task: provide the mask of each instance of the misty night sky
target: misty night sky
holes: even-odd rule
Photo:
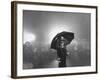
[[[51,41],[56,34],[59,29],[60,29],[60,31],[62,30],[75,33],[75,38],[76,40],[79,39],[87,41],[91,42],[90,41],[90,25],[91,27],[90,19],[91,15],[88,13],[77,13],[73,12],[75,13],[67,12],[60,12],[44,11],[35,11],[27,10],[23,10],[23,22],[24,36],[25,38],[25,33],[30,33],[35,35],[36,39],[35,38],[35,43],[42,44],[50,44],[51,42]],[[24,41],[25,43],[25,39],[24,37]],[[54,33],[55,31],[56,33]]]

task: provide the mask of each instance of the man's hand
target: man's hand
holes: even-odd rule
[[[59,63],[61,59],[59,58],[57,58],[57,60]]]
[[[60,60],[62,59],[58,58],[57,59],[58,63],[62,62]]]

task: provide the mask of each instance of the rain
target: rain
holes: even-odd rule
[[[46,68],[58,68],[58,65],[59,61],[57,61],[57,52],[55,49],[51,49],[50,46],[53,39],[58,33],[64,31],[69,32],[73,32],[75,36],[71,43],[67,46],[68,54],[69,54],[66,59],[66,62],[67,66],[65,67],[70,67],[87,66],[91,66],[91,40],[90,33],[91,35],[90,28],[90,17],[91,17],[90,13],[85,13],[61,12],[43,11],[39,11],[23,10],[23,46],[23,69],[29,69]]]

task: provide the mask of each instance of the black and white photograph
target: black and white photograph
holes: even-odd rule
[[[72,5],[43,3],[22,2],[18,1],[20,2],[13,2],[12,5],[13,6],[12,11],[13,16],[12,21],[14,28],[12,26],[12,33],[13,31],[12,40],[12,49],[13,47],[12,54],[12,60],[13,58],[12,65],[13,69],[12,70],[12,76],[17,77],[34,77],[54,75],[58,75],[77,74],[96,73],[97,71],[97,32],[96,34],[97,28],[97,16],[96,11],[97,13],[97,7],[95,6],[90,6]]]
[[[46,68],[53,68],[68,67],[87,66],[91,66],[91,50],[90,46],[91,36],[90,38],[91,33],[90,28],[91,24],[90,23],[91,17],[90,13],[85,13],[59,12],[42,11],[38,11],[24,10],[23,13],[23,30],[24,28],[23,35],[23,69],[27,69]]]

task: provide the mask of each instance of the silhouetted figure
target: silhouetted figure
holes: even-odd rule
[[[70,45],[70,43],[74,38],[74,34],[70,32],[66,32],[64,31],[62,32],[57,34],[52,41],[51,45],[51,49],[52,48],[57,50],[57,55],[59,63],[59,67],[66,67],[67,66],[66,63],[67,49],[66,48],[69,43]]]
[[[68,45],[69,41],[65,39],[65,38],[61,36],[60,39],[57,40],[57,54],[59,62],[59,67],[66,67],[67,66],[66,63],[67,50],[66,47]]]

